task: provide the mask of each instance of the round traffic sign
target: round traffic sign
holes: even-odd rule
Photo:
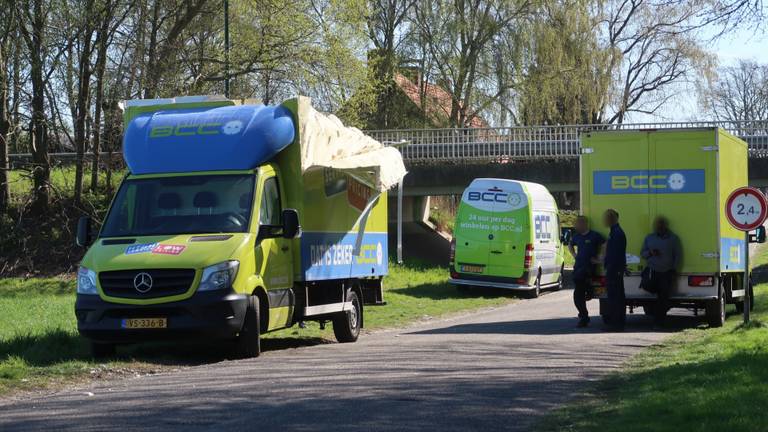
[[[731,193],[726,202],[725,213],[731,225],[736,228],[743,231],[750,231],[762,225],[765,221],[768,214],[768,201],[763,193],[757,189],[750,187],[743,187],[737,189]]]

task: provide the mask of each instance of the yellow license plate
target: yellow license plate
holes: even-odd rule
[[[607,294],[607,290],[606,288],[602,286],[597,286],[599,287],[594,287],[594,295],[597,297],[601,296],[605,296]]]
[[[482,273],[484,268],[483,266],[471,265],[461,265],[460,267],[460,271],[468,273]]]
[[[167,328],[167,318],[136,318],[132,319],[126,319],[122,320],[122,328],[129,329],[162,329]]]

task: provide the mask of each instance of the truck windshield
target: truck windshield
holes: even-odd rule
[[[255,177],[251,173],[242,175],[209,175],[169,177],[145,179],[129,179],[123,182],[113,203],[101,232],[101,237],[136,236],[179,234],[244,232],[248,229],[251,213]]]

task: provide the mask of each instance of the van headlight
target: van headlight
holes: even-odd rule
[[[239,261],[231,260],[232,261],[227,261],[204,268],[203,271],[198,291],[209,291],[230,288],[235,279],[239,266]]]
[[[82,266],[80,266],[78,270],[77,277],[77,293],[80,294],[94,295],[98,294],[96,284],[96,274],[94,271]]]

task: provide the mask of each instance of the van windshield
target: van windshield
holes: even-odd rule
[[[244,232],[248,229],[251,213],[255,177],[252,173],[241,175],[209,175],[169,177],[145,179],[129,179],[123,182],[116,196],[103,227],[100,236],[105,237],[213,233]]]

